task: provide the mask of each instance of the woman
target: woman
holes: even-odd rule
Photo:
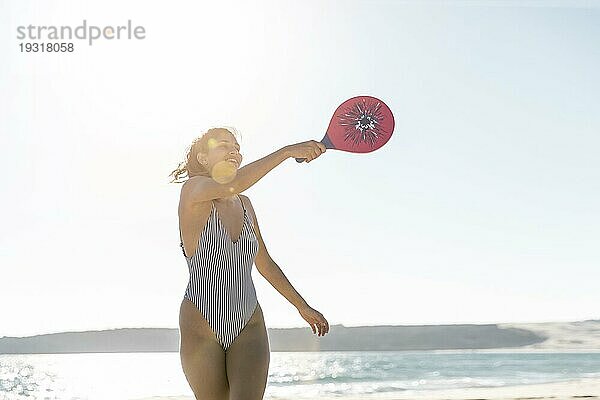
[[[302,318],[308,322],[313,332],[321,336],[329,332],[329,324],[320,312],[310,307],[292,286],[266,249],[252,204],[248,197],[240,194],[256,183],[272,169],[288,158],[305,158],[308,163],[326,151],[323,144],[313,140],[286,146],[256,161],[238,169],[242,159],[239,145],[232,131],[224,128],[212,128],[195,140],[189,148],[186,163],[171,173],[176,179],[185,172],[188,178],[182,186],[178,213],[182,252],[188,264],[190,279],[180,308],[179,321],[181,338],[180,355],[183,371],[197,399],[262,399],[266,386],[270,358],[268,338],[261,307],[257,299],[251,276],[252,264],[289,301],[297,308]]]

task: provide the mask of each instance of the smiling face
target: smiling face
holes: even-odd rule
[[[241,148],[234,135],[225,129],[216,129],[208,134],[206,145],[207,153],[199,152],[197,156],[198,161],[210,174],[213,179],[221,183],[227,183],[233,179],[242,160],[242,156],[239,151]]]

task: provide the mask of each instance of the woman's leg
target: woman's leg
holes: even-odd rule
[[[229,388],[225,363],[225,352],[216,338],[208,323],[194,304],[184,297],[180,310],[179,322],[180,328],[180,358],[185,376],[197,400],[227,400]]]
[[[252,317],[228,349],[226,353],[226,365],[229,384],[230,395],[229,400],[259,400],[263,398],[264,392],[266,387],[270,357],[270,353],[268,338],[261,307],[258,305]]]

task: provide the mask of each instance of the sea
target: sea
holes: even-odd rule
[[[502,352],[478,350],[455,351],[388,351],[272,352],[270,362],[265,399],[287,398],[302,399],[314,399],[320,396],[338,397],[380,394],[387,395],[397,392],[452,388],[491,387],[564,381],[581,378],[600,377],[600,352]],[[130,400],[154,396],[193,396],[182,370],[178,352],[139,353],[99,353],[0,355],[0,399],[79,400]]]

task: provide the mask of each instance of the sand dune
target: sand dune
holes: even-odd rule
[[[547,338],[545,341],[523,346],[519,349],[547,349],[558,350],[562,349],[569,350],[581,350],[600,351],[600,320],[588,320],[584,321],[564,322],[530,323],[514,323],[498,324],[498,328],[518,328],[528,330]]]

